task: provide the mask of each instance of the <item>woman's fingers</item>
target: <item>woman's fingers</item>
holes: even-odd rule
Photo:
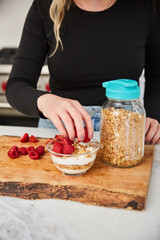
[[[154,136],[150,142],[152,143],[150,144],[159,144],[160,142],[160,125],[159,123],[157,130],[157,131]]]
[[[87,128],[88,132],[90,138],[93,138],[93,129],[91,117],[78,101],[64,98],[51,94],[47,94],[40,96],[37,101],[37,105],[40,112],[41,111],[45,117],[50,119],[62,135],[67,136],[71,139],[73,140],[75,137],[75,129],[73,128],[76,128],[77,135],[80,140],[83,141],[85,133],[84,128],[83,121],[84,121]]]
[[[62,110],[59,110],[58,114],[61,119],[63,122],[66,128],[68,135],[68,137],[72,140],[76,139],[75,138],[75,135],[74,124],[73,120],[66,110],[64,109],[60,109]]]
[[[59,116],[55,113],[53,113],[50,118],[50,119],[56,127],[61,134],[65,137],[68,137],[68,134]]]
[[[85,125],[88,131],[88,135],[91,140],[93,137],[93,131],[94,133],[93,127],[92,120],[89,114],[88,113],[78,101],[73,101],[73,103],[76,109],[78,109],[81,114],[83,119],[85,123]]]
[[[146,134],[147,132],[145,139],[145,141],[148,145],[149,143],[154,144],[158,141],[160,132],[159,124],[157,120],[149,118],[146,118]]]
[[[82,141],[84,140],[84,133],[85,135],[84,130],[83,119],[81,114],[79,110],[80,109],[75,108],[74,105],[75,104],[69,103],[68,102],[68,106],[66,106],[67,111],[70,116],[73,120],[74,124],[75,125],[78,139]],[[74,127],[73,125],[73,130],[75,135]]]
[[[151,122],[150,119],[151,118],[146,118],[145,129],[145,135],[146,135],[150,127]]]

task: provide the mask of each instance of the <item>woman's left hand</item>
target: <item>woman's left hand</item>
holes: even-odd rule
[[[147,117],[146,120],[145,135],[145,143],[148,144],[160,144],[160,125],[158,121],[154,119],[150,118]]]

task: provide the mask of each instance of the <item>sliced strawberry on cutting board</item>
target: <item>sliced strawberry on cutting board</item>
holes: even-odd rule
[[[29,141],[32,142],[38,142],[38,139],[33,135],[32,134],[29,138]]]
[[[29,135],[30,134],[26,133],[20,138],[20,141],[24,143],[29,141]]]

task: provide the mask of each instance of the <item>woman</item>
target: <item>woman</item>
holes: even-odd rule
[[[34,0],[27,17],[24,28],[18,52],[8,81],[6,95],[10,104],[21,112],[27,115],[50,119],[54,126],[65,136],[74,139],[76,128],[79,139],[83,140],[84,136],[84,132],[83,121],[88,129],[89,137],[93,138],[93,126],[91,117],[89,113],[94,107],[97,112],[106,99],[105,95],[105,91],[102,87],[102,82],[109,80],[123,78],[133,79],[138,81],[144,67],[145,69],[146,86],[145,89],[144,104],[147,112],[146,127],[146,143],[155,144],[160,142],[160,112],[158,104],[160,101],[160,31],[160,3],[150,0],[62,0]],[[50,83],[51,93],[36,90],[37,81],[46,57],[48,55],[48,63],[50,74]]]

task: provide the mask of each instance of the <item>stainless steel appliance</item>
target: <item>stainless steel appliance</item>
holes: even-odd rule
[[[15,109],[11,107],[6,98],[5,95],[6,84],[12,67],[13,61],[14,58],[17,50],[16,48],[4,48],[0,50],[0,125],[5,125],[26,126],[37,126],[38,119],[34,118],[31,118],[20,113]],[[47,65],[45,65],[42,70],[38,83],[37,88],[41,90],[49,91],[49,84],[48,86],[49,78],[49,73]]]

